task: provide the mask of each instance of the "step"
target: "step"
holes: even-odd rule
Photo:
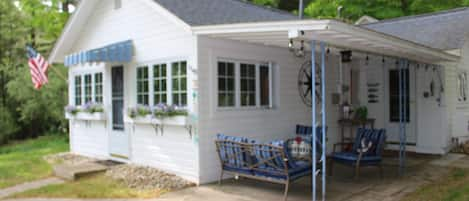
[[[104,172],[107,170],[108,166],[107,166],[93,162],[87,162],[89,163],[84,163],[72,165],[62,164],[63,165],[58,165],[53,168],[54,170],[54,175],[60,178],[61,178],[72,181],[80,178],[81,177],[97,173]]]

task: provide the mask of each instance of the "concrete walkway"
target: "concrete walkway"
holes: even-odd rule
[[[0,199],[10,196],[17,193],[23,192],[28,190],[40,188],[44,186],[55,184],[59,184],[64,183],[64,181],[60,179],[56,178],[46,178],[48,179],[44,179],[26,183],[21,184],[11,187],[3,189],[0,189]]]

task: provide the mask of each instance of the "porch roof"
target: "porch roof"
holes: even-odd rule
[[[193,33],[197,35],[248,42],[253,43],[287,48],[290,40],[289,33],[303,31],[304,35],[294,38],[294,40],[304,40],[306,48],[310,50],[309,41],[313,40],[326,42],[330,45],[338,48],[388,56],[392,57],[405,58],[412,60],[426,63],[451,62],[458,61],[460,57],[445,52],[396,37],[364,28],[333,20],[295,20],[291,21],[261,22],[218,25],[196,26],[192,27]]]

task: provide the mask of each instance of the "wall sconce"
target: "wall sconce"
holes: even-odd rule
[[[298,48],[296,48],[293,40],[291,38],[288,46],[290,51],[291,52],[297,57],[304,57],[305,55],[305,51],[304,40],[301,40],[300,45],[300,47]]]

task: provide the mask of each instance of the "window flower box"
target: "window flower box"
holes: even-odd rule
[[[125,123],[140,124],[157,124],[160,122],[156,122],[156,118],[155,120],[152,115],[139,116],[131,117],[127,115],[125,115],[124,121]]]
[[[106,116],[103,109],[102,110],[102,106],[94,104],[87,104],[87,105],[82,108],[81,108],[74,106],[67,106],[65,109],[65,118],[71,120],[75,120],[94,121],[104,121],[106,120]]]
[[[65,113],[66,120],[67,119],[74,120],[78,120],[95,121],[102,121],[106,120],[106,117],[104,113],[102,112],[90,113],[84,112],[80,112],[76,114],[69,113]]]
[[[187,124],[187,116],[184,116],[180,115],[178,116],[166,117],[161,119],[163,125],[176,126],[186,126]]]

